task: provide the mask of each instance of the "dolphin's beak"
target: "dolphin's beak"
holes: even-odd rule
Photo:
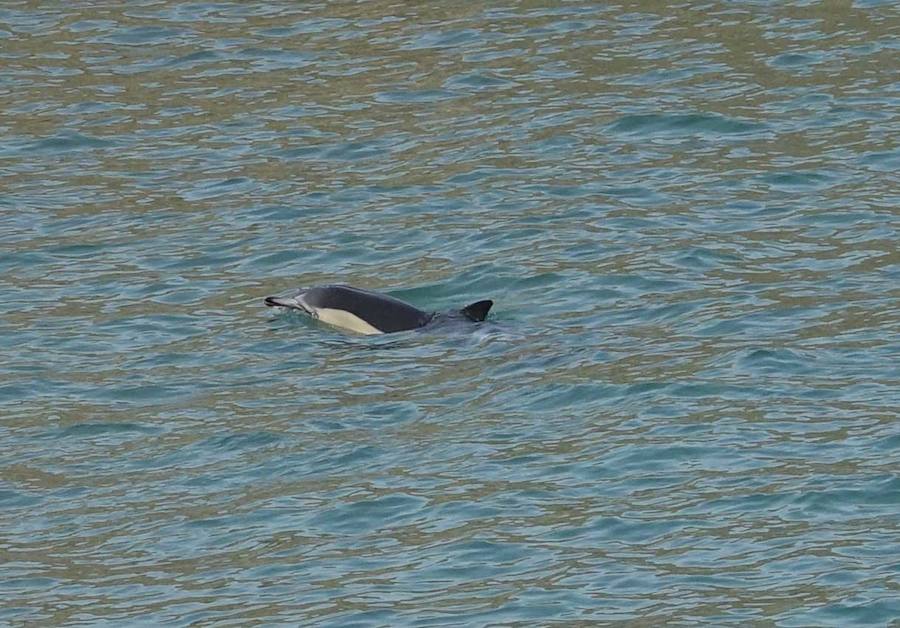
[[[270,296],[265,298],[265,304],[270,307],[275,307],[275,306],[301,310],[302,312],[315,317],[314,311],[303,302],[303,293],[302,293],[294,297],[280,297]]]
[[[270,307],[279,306],[284,307],[295,308],[298,304],[294,298],[286,298],[270,296],[265,298],[265,304]]]

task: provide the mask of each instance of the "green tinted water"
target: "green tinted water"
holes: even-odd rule
[[[900,303],[897,7],[889,1],[831,5],[718,2],[689,6],[552,3],[397,5],[378,1],[264,5],[138,2],[103,8],[5,3],[0,16],[0,622],[36,624],[521,624],[600,622],[814,625],[885,625],[899,617],[900,453]],[[425,309],[448,309],[485,297],[497,303],[485,325],[370,338],[349,336],[265,309],[263,296],[332,280],[388,291]]]

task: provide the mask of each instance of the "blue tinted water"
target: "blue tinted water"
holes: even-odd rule
[[[145,1],[107,7],[6,4],[0,17],[0,623],[37,624],[578,625],[599,622],[882,626],[897,621],[900,518],[900,297],[897,58],[895,3],[789,6],[734,2],[682,7],[566,4],[186,3]],[[354,337],[263,307],[263,296],[335,280],[385,291],[426,309],[445,310],[487,297],[497,302],[486,324],[376,337]]]

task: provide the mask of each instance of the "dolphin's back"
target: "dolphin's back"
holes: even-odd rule
[[[318,313],[318,317],[327,323],[329,316],[340,317],[342,313],[347,313],[363,321],[379,332],[388,333],[419,328],[431,321],[432,315],[398,299],[382,294],[342,285],[326,285],[312,288],[298,296],[306,306]]]

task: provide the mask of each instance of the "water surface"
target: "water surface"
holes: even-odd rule
[[[186,3],[147,1],[102,7],[8,2],[0,14],[0,623],[41,624],[593,625],[599,622],[883,626],[899,617],[900,455],[900,332],[898,23],[895,3],[794,4],[714,1],[701,5],[542,3]],[[351,336],[264,308],[262,297],[332,280],[386,291],[426,309],[445,310],[487,297],[497,304],[485,325],[370,338]]]

